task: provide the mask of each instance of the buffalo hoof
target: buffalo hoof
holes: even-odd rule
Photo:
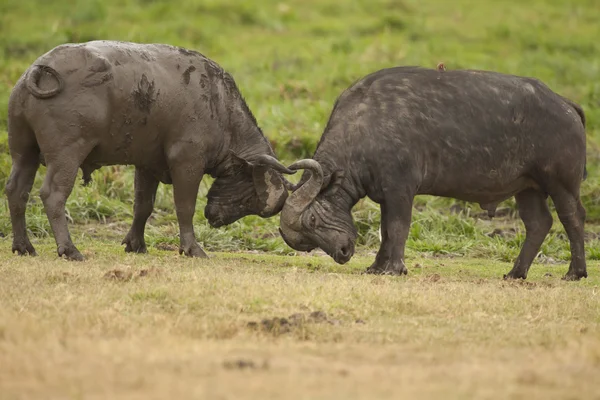
[[[578,281],[582,278],[587,278],[588,276],[587,272],[586,270],[578,272],[570,271],[566,272],[568,273],[562,278],[562,280],[569,281]]]
[[[375,263],[365,270],[365,274],[385,275],[392,275],[394,276],[407,275],[408,271],[403,261],[398,262],[386,261],[383,265],[379,265]]]
[[[121,243],[121,245],[126,244],[125,252],[130,253],[147,253],[147,248],[145,242],[143,238],[139,239],[135,238],[131,233],[128,233]]]
[[[37,256],[37,254],[34,248],[30,242],[28,238],[24,239],[26,240],[18,241],[13,241],[12,250],[13,254],[14,253],[16,252],[19,256],[23,256],[28,254],[32,256]]]
[[[511,270],[509,273],[504,275],[503,278],[505,280],[509,280],[513,279],[514,280],[519,279],[523,279],[524,281],[527,277],[527,274],[524,272]]]
[[[80,253],[74,245],[70,244],[71,245],[63,246],[59,246],[57,251],[60,258],[64,255],[67,259],[67,260],[74,261],[82,261],[84,260],[84,256]]]
[[[186,246],[181,246],[179,250],[179,255],[184,254],[189,257],[204,258],[208,258],[208,256],[197,243],[192,244],[194,245]]]

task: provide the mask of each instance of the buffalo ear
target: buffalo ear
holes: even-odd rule
[[[247,160],[230,149],[229,152],[231,156],[232,164],[236,166],[237,167],[252,167],[253,163]]]
[[[324,181],[322,186],[321,193],[326,196],[331,196],[335,194],[340,188],[342,183],[345,176],[345,172],[339,168],[338,170],[334,170],[331,174],[324,177]]]

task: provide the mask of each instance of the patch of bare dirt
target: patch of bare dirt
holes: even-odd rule
[[[592,232],[585,232],[584,235],[584,240],[587,242],[595,240],[600,239],[600,233]]]
[[[178,250],[178,246],[170,243],[158,243],[155,247],[160,250],[167,251],[173,251]]]
[[[136,276],[138,277],[159,277],[163,275],[163,271],[161,268],[155,267],[154,266],[147,269],[143,269],[138,272],[140,273]]]
[[[113,269],[106,272],[103,276],[103,278],[107,280],[118,281],[127,281],[132,279],[133,275],[132,271],[130,270]]]
[[[108,271],[103,275],[103,279],[114,281],[130,281],[134,279],[156,277],[160,277],[164,274],[162,269],[154,266],[149,268],[140,270],[139,272],[134,271],[128,267],[124,269],[120,269],[116,268]]]
[[[536,257],[536,261],[539,263],[544,264],[560,264],[561,262],[551,257],[547,256],[542,253],[541,253]]]
[[[600,233],[587,231],[588,232],[584,232],[584,241],[587,242],[593,241],[599,239],[600,239]],[[560,240],[568,241],[568,237],[565,232],[561,232],[556,235]]]
[[[531,290],[538,288],[551,288],[556,286],[556,284],[552,282],[534,282],[521,279],[508,279],[500,282],[500,288],[510,288],[508,287],[516,288],[525,288]]]
[[[243,359],[239,358],[241,359],[227,360],[223,362],[223,368],[231,370],[256,370],[260,369],[265,370],[269,369],[269,363],[265,360],[260,363],[250,359]]]
[[[503,229],[497,228],[492,231],[492,232],[487,234],[487,236],[492,237],[511,238],[515,236],[516,234],[516,230],[515,228],[511,228]]]
[[[514,210],[509,207],[501,207],[497,208],[494,212],[493,217],[490,217],[487,210],[483,211],[476,211],[476,208],[463,207],[463,204],[456,203],[449,207],[449,212],[452,214],[464,214],[473,218],[487,220],[504,218],[505,219],[516,219],[518,215],[518,211]]]
[[[290,332],[296,329],[300,329],[311,324],[319,324],[342,325],[341,321],[330,317],[324,311],[314,311],[310,313],[296,313],[286,317],[277,317],[264,319],[260,322],[256,321],[251,321],[247,323],[247,327],[252,330],[264,332],[272,334],[276,336]],[[358,324],[365,324],[366,322],[361,319],[357,319],[355,323]]]
[[[46,280],[50,283],[62,283],[73,282],[79,280],[78,276],[70,272],[59,272],[55,273],[52,273],[46,276]]]
[[[426,281],[434,283],[440,281],[441,277],[440,275],[436,273],[437,274],[432,274],[425,277],[425,279]]]

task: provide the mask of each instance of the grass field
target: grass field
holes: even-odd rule
[[[600,8],[595,0],[490,1],[486,0],[300,0],[282,1],[184,0],[177,2],[157,0],[60,0],[51,2],[2,0],[0,12],[0,399],[101,398],[398,398],[600,398],[600,270],[600,41]],[[523,241],[525,233],[512,200],[501,204],[500,218],[489,221],[477,205],[425,196],[417,198],[408,246],[408,278],[361,276],[378,247],[379,206],[361,200],[353,212],[360,236],[358,254],[348,265],[339,266],[327,257],[294,253],[277,234],[278,218],[249,217],[219,230],[209,228],[202,213],[211,178],[203,180],[195,220],[197,237],[212,259],[190,260],[177,256],[178,232],[170,186],[160,185],[154,214],[147,229],[148,256],[125,255],[119,244],[132,220],[133,168],[108,166],[94,173],[91,187],[77,186],[67,204],[73,239],[88,260],[78,265],[57,259],[53,238],[38,194],[45,170],[40,168],[28,208],[28,228],[41,257],[19,258],[10,254],[11,230],[4,187],[11,167],[6,131],[7,100],[14,82],[37,57],[60,43],[105,39],[168,43],[194,49],[213,59],[231,73],[280,159],[287,163],[313,153],[337,95],[351,83],[370,72],[395,65],[435,66],[442,60],[448,68],[485,69],[536,77],[583,106],[587,119],[589,177],[582,186],[582,197],[588,213],[586,248],[590,278],[571,284],[560,280],[568,265],[569,246],[557,217],[526,282],[502,282]]]
[[[43,255],[38,258],[14,258],[3,245],[0,257],[0,399],[119,398],[127,399],[190,398],[242,398],[371,399],[375,398],[582,399],[599,398],[600,348],[600,277],[596,272],[580,284],[561,281],[567,265],[535,264],[527,281],[505,282],[500,279],[511,265],[482,259],[409,256],[410,274],[408,278],[367,276],[360,273],[371,257],[363,253],[342,268],[325,256],[280,256],[239,253],[215,253],[209,261],[181,258],[172,250],[152,250],[148,256],[125,255],[113,241],[99,241],[86,245],[83,253],[90,258],[82,265],[56,259],[51,240],[38,246]],[[79,232],[86,237],[89,227]],[[589,266],[597,271],[598,261]]]

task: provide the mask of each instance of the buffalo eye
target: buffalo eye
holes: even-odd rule
[[[314,215],[311,215],[310,218],[310,226],[311,228],[315,228],[316,224],[316,219]]]

